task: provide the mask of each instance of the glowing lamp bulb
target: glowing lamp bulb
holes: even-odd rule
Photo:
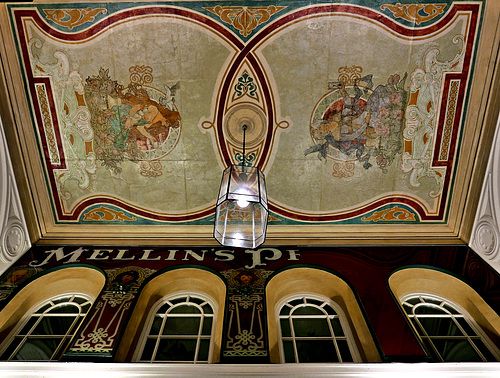
[[[237,247],[242,246],[243,242],[243,235],[241,233],[238,233],[234,234],[234,245]]]
[[[248,189],[244,188],[238,188],[235,192],[236,194],[240,194],[236,196],[235,196],[237,203],[237,204],[240,208],[244,208],[248,206],[249,205],[249,201],[246,200],[246,196],[252,194]]]

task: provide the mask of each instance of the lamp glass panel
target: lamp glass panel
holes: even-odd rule
[[[255,167],[247,167],[232,165],[225,170],[223,176],[216,211],[216,215],[214,227],[214,236],[222,245],[229,246],[247,248],[255,248],[264,242],[267,225],[268,216],[267,197],[265,194],[264,177],[261,171]]]
[[[223,174],[220,188],[217,202],[218,204],[225,199],[228,192],[229,179],[231,175],[232,167],[233,166],[230,166],[224,170]]]

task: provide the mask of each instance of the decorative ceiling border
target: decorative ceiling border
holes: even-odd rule
[[[342,14],[374,20],[398,35],[414,38],[422,38],[434,34],[449,23],[461,12],[469,14],[469,29],[465,40],[463,69],[462,73],[445,73],[445,97],[440,106],[437,136],[441,143],[436,143],[431,167],[446,167],[442,188],[442,198],[437,212],[431,214],[415,200],[406,196],[397,195],[373,201],[367,206],[350,211],[333,214],[305,214],[272,202],[270,208],[279,218],[283,217],[296,222],[316,222],[320,223],[350,221],[357,216],[361,219],[359,223],[380,221],[385,222],[404,222],[409,221],[426,222],[441,222],[445,221],[455,161],[457,142],[461,133],[460,129],[478,34],[478,25],[481,8],[480,2],[472,3],[457,3],[433,23],[426,26],[431,20],[422,21],[423,27],[407,27],[383,14],[368,8],[346,4],[320,4],[285,13],[275,20],[264,24],[257,30],[244,36],[252,38],[245,43],[222,24],[196,12],[176,6],[156,6],[129,9],[118,12],[106,12],[98,8],[71,13],[65,9],[52,12],[43,10],[47,20],[74,31],[67,33],[55,29],[40,16],[40,12],[32,8],[12,8],[13,20],[17,30],[27,83],[36,110],[35,115],[44,150],[50,152],[47,160],[48,178],[54,197],[58,195],[53,170],[65,168],[65,158],[57,155],[62,151],[53,147],[62,145],[52,98],[48,93],[52,91],[50,79],[34,78],[29,65],[28,43],[24,42],[24,20],[30,18],[43,30],[54,38],[76,43],[103,33],[115,24],[140,17],[157,16],[177,17],[204,25],[223,38],[238,51],[227,71],[226,80],[222,81],[213,122],[213,127],[224,163],[228,164],[233,160],[223,136],[223,121],[233,78],[244,62],[251,66],[260,85],[268,118],[267,131],[262,143],[261,153],[254,164],[261,167],[267,165],[276,130],[281,123],[263,70],[253,50],[270,34],[279,32],[288,25],[313,16]],[[127,211],[130,215],[123,214],[120,220],[134,221],[132,213],[155,222],[188,222],[210,219],[214,210],[208,208],[184,214],[155,214],[119,200],[102,197],[84,201],[69,214],[63,213],[59,200],[54,203],[59,222],[84,222],[97,205],[105,203]],[[394,212],[391,204],[403,205],[402,211],[406,215],[377,218],[376,212]],[[118,218],[110,220],[104,216],[87,220],[113,222]],[[70,24],[62,24],[68,15]],[[108,207],[109,212],[118,211]],[[397,12],[393,12],[396,19]]]

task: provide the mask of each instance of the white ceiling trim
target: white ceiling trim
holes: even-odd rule
[[[392,363],[368,364],[311,364],[227,365],[205,364],[195,365],[173,364],[143,364],[93,363],[1,362],[0,367],[0,376],[5,377],[59,377],[86,378],[90,376],[111,378],[118,377],[191,377],[209,376],[219,377],[223,376],[232,377],[299,377],[328,376],[356,378],[357,377],[410,378],[431,377],[448,378],[472,377],[479,378],[500,376],[500,363],[445,363],[441,364],[427,363],[412,364]]]

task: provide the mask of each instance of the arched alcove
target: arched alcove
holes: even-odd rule
[[[402,299],[410,295],[417,294],[428,294],[447,299],[462,308],[474,321],[491,341],[496,345],[500,345],[500,317],[485,301],[475,290],[462,280],[454,276],[438,270],[418,267],[411,267],[399,270],[392,274],[389,279],[389,284],[390,288],[400,303]]]
[[[347,323],[352,332],[355,343],[363,362],[380,362],[381,358],[356,297],[351,288],[346,282],[336,275],[320,269],[302,267],[290,269],[280,272],[270,279],[266,287],[267,321],[268,319],[270,359],[272,363],[280,363],[278,326],[276,312],[281,299],[297,294],[309,293],[323,296],[330,299],[338,305],[346,316]]]
[[[0,312],[0,340],[5,340],[6,338],[16,325],[31,308],[43,301],[57,295],[77,293],[85,294],[95,299],[105,285],[106,278],[101,272],[95,269],[87,267],[69,267],[52,271],[34,279],[18,292]]]
[[[200,293],[207,296],[212,299],[216,306],[215,313],[216,311],[215,322],[216,320],[214,343],[212,354],[212,362],[219,362],[222,336],[224,308],[226,291],[226,286],[222,279],[217,275],[206,270],[194,268],[181,268],[162,273],[150,280],[142,289],[131,316],[117,351],[116,358],[117,361],[131,361],[148,317],[154,305],[163,298],[173,294],[183,292]]]

